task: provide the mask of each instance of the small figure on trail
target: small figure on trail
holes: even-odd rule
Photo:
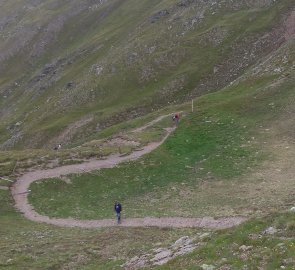
[[[176,125],[178,125],[178,123],[180,119],[180,114],[179,113],[175,113],[172,118]]]
[[[61,144],[59,144],[55,146],[54,149],[54,150],[58,150],[61,149]]]
[[[121,215],[122,207],[120,203],[116,201],[114,207],[115,213],[116,211],[117,220],[117,224],[120,224],[121,222]]]

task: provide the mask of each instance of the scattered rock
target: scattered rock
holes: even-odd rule
[[[182,237],[175,242],[172,246],[173,249],[177,249],[181,247],[182,246],[189,245],[193,242],[192,241],[188,236],[183,236],[185,237]]]
[[[211,265],[210,265],[205,264],[201,265],[201,268],[204,270],[214,270],[215,268],[215,266]]]
[[[289,210],[292,212],[295,212],[295,207],[293,207]]]
[[[72,82],[68,82],[66,85],[67,90],[68,89],[74,87],[74,83]]]
[[[141,256],[136,256],[131,259],[121,266],[128,269],[136,269],[157,265],[162,265],[166,263],[172,259],[178,256],[182,256],[183,255],[191,252],[197,248],[197,244],[193,243],[193,240],[188,237],[189,236],[184,236],[179,239],[172,245],[168,248],[160,248],[154,249],[152,250],[152,254],[145,254]]]
[[[65,176],[60,177],[61,180],[68,184],[72,184],[72,183],[71,179]]]
[[[205,233],[204,233],[199,236],[200,240],[203,240],[210,237],[211,235],[212,234],[207,232]]]
[[[254,247],[253,246],[249,246],[243,245],[239,247],[239,250],[245,252],[250,250]]]
[[[222,265],[221,268],[220,266],[218,270],[231,270],[231,267],[228,265]]]
[[[221,262],[224,263],[228,261],[228,259],[224,257],[224,258],[221,259]]]
[[[282,71],[282,69],[281,68],[278,68],[274,69],[274,72],[277,73],[281,73]]]
[[[256,240],[262,238],[262,235],[260,234],[249,234],[248,237],[253,240]]]
[[[273,227],[270,227],[268,228],[262,233],[272,235],[278,232],[278,230],[277,229]]]
[[[195,249],[196,249],[196,246],[193,244],[185,246],[184,246],[179,249],[178,251],[173,254],[173,258],[175,257],[184,255],[191,252]]]
[[[157,250],[156,253],[157,253],[153,259],[150,260],[152,261],[158,261],[168,257],[172,255],[172,253],[169,249],[161,248]]]
[[[171,250],[167,249],[164,249],[162,250],[158,253],[155,255],[156,256],[149,261],[154,262],[153,264],[156,265],[161,265],[167,263],[170,259],[171,261],[172,255],[173,254]]]
[[[165,16],[169,15],[169,11],[167,10],[162,10],[153,15],[150,19],[151,23],[155,23],[157,21],[161,18]]]
[[[96,65],[93,65],[91,69],[93,73],[94,72],[98,77],[102,72],[104,68],[103,67],[103,66],[95,64]]]

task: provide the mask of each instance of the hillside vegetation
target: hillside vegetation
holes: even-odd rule
[[[218,92],[205,95],[197,99],[195,103],[197,110],[191,113],[188,104],[178,128],[167,140],[164,145],[137,162],[125,163],[113,169],[105,169],[93,174],[74,175],[71,179],[71,184],[58,180],[51,180],[40,183],[35,183],[32,187],[33,192],[30,196],[35,208],[41,213],[56,217],[72,217],[84,219],[92,219],[110,217],[112,213],[109,208],[113,201],[119,198],[126,207],[126,215],[131,217],[138,216],[203,216],[210,212],[216,216],[239,215],[259,215],[284,208],[292,201],[294,183],[293,170],[291,165],[294,135],[292,131],[294,124],[293,116],[295,95],[294,88],[294,41],[290,41],[269,58],[267,58],[231,85]],[[260,192],[265,195],[259,197]]]
[[[290,209],[294,207],[295,171],[294,165],[295,153],[295,10],[294,1],[246,0],[219,1],[173,0],[124,0],[77,1],[5,0],[0,2],[0,139],[2,151],[0,157],[0,269],[99,269],[108,270],[124,269],[261,270],[295,269],[295,215]],[[181,112],[180,124],[159,148],[135,161],[121,163],[117,167],[34,182],[30,187],[28,198],[34,210],[51,218],[88,219],[114,218],[113,207],[114,199],[123,203],[122,221],[130,217],[244,217],[249,220],[234,228],[219,231],[191,228],[127,228],[122,226],[100,229],[65,228],[28,221],[15,207],[9,188],[11,184],[7,179],[15,180],[26,171],[51,168],[92,159],[106,159],[110,154],[117,153],[126,156],[152,142],[160,141],[172,125],[171,113]],[[180,255],[161,265],[149,259],[160,249],[166,251],[182,236],[188,236],[195,248],[188,254]],[[51,151],[52,146],[61,142],[64,146],[60,151]],[[133,265],[141,258],[146,259],[142,265]],[[194,112],[190,109],[194,98]]]
[[[94,134],[98,134],[107,127],[164,107],[170,104],[179,103],[209,92],[219,90],[242,74],[245,70],[288,40],[286,23],[290,13],[293,1],[287,0],[276,2],[271,0],[255,1],[240,0],[219,2],[213,1],[182,0],[177,1],[93,0],[82,1],[6,1],[1,1],[0,12],[0,27],[1,31],[0,48],[0,106],[1,110],[0,141],[2,149],[21,148],[47,148],[59,143],[70,146],[74,142],[86,141]]]
[[[59,180],[47,181],[32,185],[30,199],[37,211],[52,216],[91,218],[110,216],[113,198],[120,198],[124,206],[124,217],[129,216],[157,215],[216,216],[227,214],[236,215],[242,214],[254,218],[237,228],[218,232],[194,229],[166,229],[148,228],[128,229],[123,227],[106,229],[64,229],[25,221],[12,207],[12,202],[7,191],[0,191],[1,201],[0,234],[1,232],[0,259],[1,266],[10,269],[122,269],[123,264],[146,254],[150,254],[160,247],[168,247],[184,235],[191,237],[197,246],[196,250],[187,255],[178,257],[161,266],[154,266],[153,269],[203,269],[207,266],[216,269],[294,269],[294,261],[294,213],[280,213],[294,205],[294,151],[292,126],[294,126],[294,41],[290,41],[271,56],[265,59],[230,86],[217,93],[210,94],[196,100],[198,110],[193,113],[189,113],[189,105],[183,106],[186,111],[177,130],[163,146],[137,163],[124,164],[113,170],[103,170],[94,176],[90,174],[70,177],[71,181],[67,183]],[[271,227],[275,228],[273,234],[264,233]]]

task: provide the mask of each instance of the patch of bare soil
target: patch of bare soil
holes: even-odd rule
[[[287,211],[295,205],[295,169],[294,165],[295,153],[295,137],[292,131],[294,124],[293,113],[291,116],[287,114],[272,126],[267,128],[262,128],[261,132],[270,137],[263,143],[266,150],[270,155],[272,157],[265,161],[260,168],[240,179],[239,189],[232,188],[232,191],[241,199],[243,199],[244,205],[239,207],[239,213],[244,214],[247,212],[256,216],[262,216],[270,212]]]
[[[272,145],[270,150],[274,155],[275,157],[273,161],[267,161],[262,168],[251,176],[252,180],[244,183],[241,188],[247,193],[247,198],[252,203],[252,208],[257,209],[264,214],[271,211],[288,210],[292,206],[294,206],[295,184],[295,170],[293,161],[295,157],[294,152],[295,148],[294,145],[288,142],[283,142]]]

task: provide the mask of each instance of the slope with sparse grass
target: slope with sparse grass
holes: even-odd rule
[[[0,105],[1,109],[0,141],[3,149],[30,147],[36,148],[43,147],[48,148],[60,142],[66,145],[88,140],[93,133],[98,133],[108,127],[170,104],[178,103],[207,92],[219,90],[240,75],[263,56],[275,50],[286,41],[285,32],[285,22],[293,5],[293,1],[287,0],[278,2],[268,1],[235,1],[231,5],[227,2],[218,3],[213,1],[140,1],[130,0],[126,1],[112,0],[99,2],[93,1],[46,1],[48,2],[26,0],[24,4],[19,1],[4,1],[1,5],[1,15],[2,39],[0,43],[1,55]]]
[[[272,209],[278,209],[287,206],[292,196],[293,178],[287,178],[293,168],[282,159],[284,155],[290,155],[293,148],[291,144],[292,138],[288,129],[292,121],[290,112],[294,108],[293,49],[292,43],[278,51],[276,56],[256,68],[255,72],[250,71],[233,84],[219,92],[206,95],[197,99],[195,103],[197,109],[194,113],[186,112],[177,129],[161,147],[139,161],[123,164],[113,169],[105,169],[94,175],[89,174],[72,176],[70,185],[58,180],[51,180],[33,184],[30,199],[36,209],[41,213],[56,217],[74,217],[80,219],[103,218],[111,216],[110,207],[115,199],[120,199],[126,207],[125,215],[129,217],[140,216],[203,216],[209,213],[215,216],[238,215],[252,215],[265,213]],[[274,172],[266,179],[267,167],[274,158],[278,159],[278,172],[285,170],[286,185],[279,186]],[[275,73],[277,59],[288,55],[288,61],[280,67],[285,72]],[[281,155],[274,153],[277,144],[289,144],[288,149]],[[257,197],[257,189],[264,192],[267,196]],[[284,133],[283,142],[279,136]],[[272,70],[265,74],[267,68]],[[279,165],[282,161],[287,164]],[[272,193],[273,188],[277,191]]]
[[[52,35],[53,42],[37,49],[33,45],[36,40],[44,40],[46,34],[38,33],[20,49],[0,42],[2,66],[0,82],[1,112],[0,136],[3,143],[13,136],[15,147],[53,145],[62,134],[71,134],[66,147],[59,152],[43,150],[1,151],[0,165],[1,175],[14,176],[26,170],[75,162],[82,162],[87,158],[100,158],[110,153],[122,151],[126,153],[135,149],[126,144],[120,150],[116,142],[137,141],[140,147],[163,136],[163,128],[171,126],[170,116],[157,123],[151,121],[176,111],[183,111],[179,126],[161,147],[137,161],[121,164],[117,168],[100,170],[90,174],[71,175],[64,179],[50,179],[32,184],[29,199],[36,212],[53,217],[71,217],[79,219],[113,217],[113,201],[119,199],[123,206],[123,217],[166,216],[194,217],[247,216],[249,220],[237,228],[215,232],[210,231],[204,239],[198,238],[204,231],[194,229],[124,228],[94,229],[62,228],[30,222],[15,210],[9,190],[0,189],[0,269],[123,269],[121,265],[135,257],[151,253],[157,248],[170,246],[182,236],[189,235],[198,247],[191,253],[174,259],[162,266],[153,269],[202,269],[208,265],[220,270],[231,269],[295,269],[294,213],[289,211],[294,204],[294,158],[295,64],[294,21],[290,9],[294,4],[290,1],[226,1],[209,11],[203,1],[142,1],[136,6],[133,1],[103,1],[102,6],[95,6],[96,1],[83,2],[65,1],[61,3],[46,1],[3,1],[0,5],[0,18],[1,35],[12,35],[6,41],[12,42],[21,28],[21,24],[40,22],[36,29],[44,24]],[[191,112],[191,103],[174,104],[194,95],[201,96],[194,99],[195,111]],[[159,106],[163,109],[129,121],[121,121],[144,114]],[[29,48],[35,55],[28,69],[26,60]],[[68,12],[70,16],[57,20],[57,25],[52,26],[49,22]],[[77,134],[66,133],[78,123]],[[1,178],[0,187],[6,187],[11,184]],[[151,126],[138,132],[133,131],[152,122]],[[199,14],[199,4],[203,4],[206,12]],[[274,228],[272,235],[265,232],[270,226]],[[132,9],[136,16],[124,17]],[[238,66],[244,56],[246,65]],[[18,14],[8,13],[12,10],[19,10]],[[28,72],[20,75],[20,69]],[[101,27],[96,28],[96,19]],[[172,45],[170,37],[176,40]]]

